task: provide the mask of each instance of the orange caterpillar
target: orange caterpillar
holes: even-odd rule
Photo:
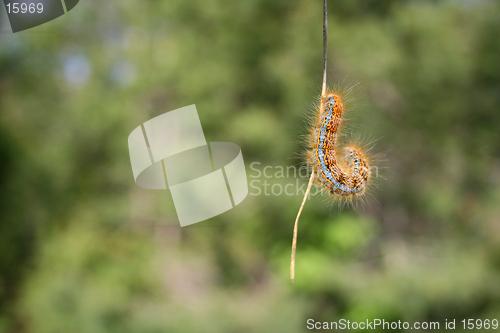
[[[360,196],[364,194],[371,175],[368,161],[364,154],[357,148],[348,146],[343,149],[343,155],[337,157],[338,132],[341,125],[344,106],[342,99],[339,94],[328,92],[322,96],[319,110],[310,132],[309,141],[309,149],[307,153],[307,161],[312,165],[312,169],[316,174],[315,180],[323,185],[325,189],[336,197],[346,201],[351,201],[355,196]]]

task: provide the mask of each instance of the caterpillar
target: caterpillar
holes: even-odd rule
[[[370,169],[368,160],[362,152],[356,147],[348,146],[343,149],[345,159],[338,159],[337,154],[338,133],[341,123],[344,109],[344,105],[341,96],[333,92],[329,92],[321,97],[320,106],[316,121],[311,128],[309,144],[309,150],[307,154],[307,161],[312,165],[312,169],[316,172],[316,176],[315,180],[324,186],[327,191],[336,197],[346,200],[352,200],[354,197],[363,195],[370,177]]]

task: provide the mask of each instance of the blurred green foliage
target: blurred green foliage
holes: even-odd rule
[[[320,89],[322,64],[322,1],[274,0],[228,1],[86,1],[65,16],[39,27],[16,34],[9,33],[4,10],[1,15],[0,52],[0,332],[303,332],[310,317],[317,321],[384,319],[388,321],[433,321],[458,320],[473,318],[500,319],[500,4],[495,1],[399,1],[343,0],[329,1],[329,82],[347,88],[360,81],[351,95],[354,107],[350,116],[353,133],[374,143],[381,175],[366,202],[340,211],[326,199],[311,197],[299,225],[296,283],[287,280],[293,222],[301,200],[300,195],[251,195],[235,209],[204,222],[180,229],[169,191],[145,191],[134,184],[128,155],[127,136],[135,127],[158,114],[196,103],[207,140],[236,142],[242,149],[250,180],[285,185],[297,179],[257,176],[249,164],[260,161],[259,171],[266,166],[300,166],[307,117]]]

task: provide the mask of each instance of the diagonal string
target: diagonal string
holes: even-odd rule
[[[292,282],[294,282],[295,270],[295,259],[297,239],[298,223],[301,214],[306,201],[311,189],[313,183],[315,172],[313,168],[309,181],[308,186],[306,191],[301,205],[298,212],[294,225],[292,245],[291,259],[290,272],[290,278]],[[322,96],[322,100],[325,95],[326,91],[327,63],[327,0],[324,0],[323,27],[323,73]]]

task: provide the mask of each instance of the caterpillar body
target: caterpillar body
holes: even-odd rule
[[[316,175],[315,181],[323,185],[325,190],[334,196],[346,201],[350,201],[355,197],[363,195],[370,179],[370,169],[368,159],[360,149],[352,146],[348,146],[343,149],[343,155],[338,156],[338,133],[341,126],[344,109],[344,105],[341,96],[333,92],[329,92],[322,96],[319,108],[310,132],[309,141],[309,148],[307,154],[307,159]]]

